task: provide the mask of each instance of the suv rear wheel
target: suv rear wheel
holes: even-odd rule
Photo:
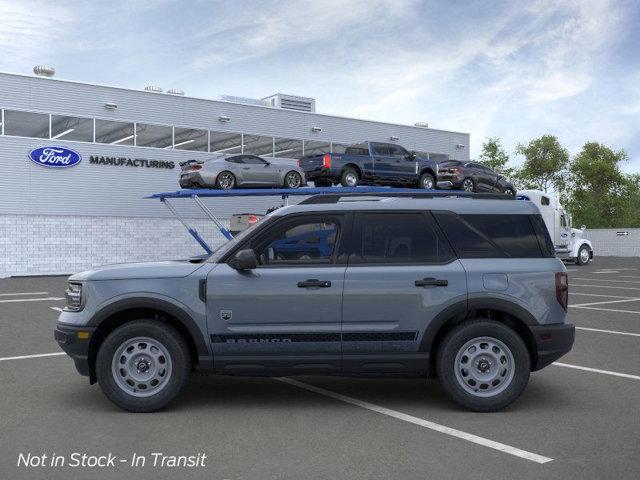
[[[528,383],[530,368],[530,359],[528,351],[523,341],[515,331],[503,324],[490,320],[473,320],[461,323],[448,332],[442,342],[436,358],[436,365],[438,376],[445,390],[455,402],[467,409],[480,412],[496,411],[506,407],[518,398]]]
[[[162,322],[150,320],[136,320],[117,328],[108,335],[100,346],[96,360],[96,371],[98,383],[107,397],[119,407],[132,412],[150,412],[163,408],[177,396],[185,385],[191,370],[191,359],[189,349],[183,336],[174,328]]]

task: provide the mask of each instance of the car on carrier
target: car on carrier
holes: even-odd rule
[[[531,372],[542,369],[569,351],[574,341],[574,325],[567,323],[568,279],[564,265],[554,254],[554,247],[537,207],[531,202],[518,201],[504,195],[454,194],[447,192],[418,192],[411,194],[348,195],[339,193],[309,197],[300,204],[280,208],[246,229],[205,259],[104,266],[69,277],[66,302],[54,332],[57,342],[74,361],[78,372],[99,384],[105,395],[119,407],[136,413],[162,409],[179,395],[193,370],[224,375],[275,376],[308,375],[375,376],[426,378],[435,375],[450,398],[465,409],[482,412],[500,410],[516,400],[526,387]]]
[[[472,192],[504,193],[513,196],[516,194],[516,189],[512,183],[504,176],[494,171],[490,168],[478,162],[453,160],[446,160],[439,163],[439,188],[449,182],[450,188]]]
[[[307,180],[312,181],[316,187],[326,187],[339,184],[345,187],[354,187],[360,185],[380,185],[414,187],[422,189],[435,189],[437,183],[438,167],[436,161],[407,150],[398,144],[375,142],[365,142],[346,147],[345,153],[329,153],[309,155],[302,158],[298,161],[298,165],[304,170]]]
[[[307,185],[303,170],[297,166],[294,160],[266,158],[248,154],[232,154],[230,155],[220,155],[207,160],[190,160],[180,163],[181,170],[179,184],[181,188],[213,188],[227,190],[241,187],[268,188],[288,188],[295,189]]]

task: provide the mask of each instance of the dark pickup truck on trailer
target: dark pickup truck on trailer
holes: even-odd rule
[[[408,151],[399,145],[386,143],[366,142],[347,147],[344,154],[329,153],[306,156],[298,161],[298,165],[304,170],[307,180],[313,181],[316,186],[323,187],[339,183],[346,187],[353,187],[359,185],[370,185],[413,186],[424,189],[432,189],[436,187],[437,175],[438,170],[436,162]]]

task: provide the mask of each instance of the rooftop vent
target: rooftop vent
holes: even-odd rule
[[[38,65],[33,68],[33,73],[37,76],[50,78],[54,76],[55,74],[55,68],[51,66],[43,65]]]
[[[429,126],[427,122],[416,122],[414,125],[417,127],[426,128],[430,127]]]
[[[146,91],[158,93],[162,93],[162,91],[163,91],[161,87],[152,85],[147,85],[149,86],[145,86],[144,89]]]
[[[178,89],[169,89],[168,91],[167,89],[167,94],[180,96],[184,96],[185,94],[186,93],[182,90]]]
[[[268,105],[279,108],[292,110],[306,112],[315,112],[315,99],[307,97],[302,97],[278,93],[263,99],[268,102]]]

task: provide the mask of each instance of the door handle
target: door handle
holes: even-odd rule
[[[297,284],[298,288],[314,288],[312,287],[321,288],[327,288],[331,287],[331,281],[324,281],[316,279],[309,279],[307,280],[298,282]]]
[[[416,280],[414,283],[416,287],[425,287],[429,286],[442,287],[448,286],[448,280],[444,279],[426,278],[424,278],[420,280]]]
[[[242,170],[250,170],[250,167],[243,167]]]

